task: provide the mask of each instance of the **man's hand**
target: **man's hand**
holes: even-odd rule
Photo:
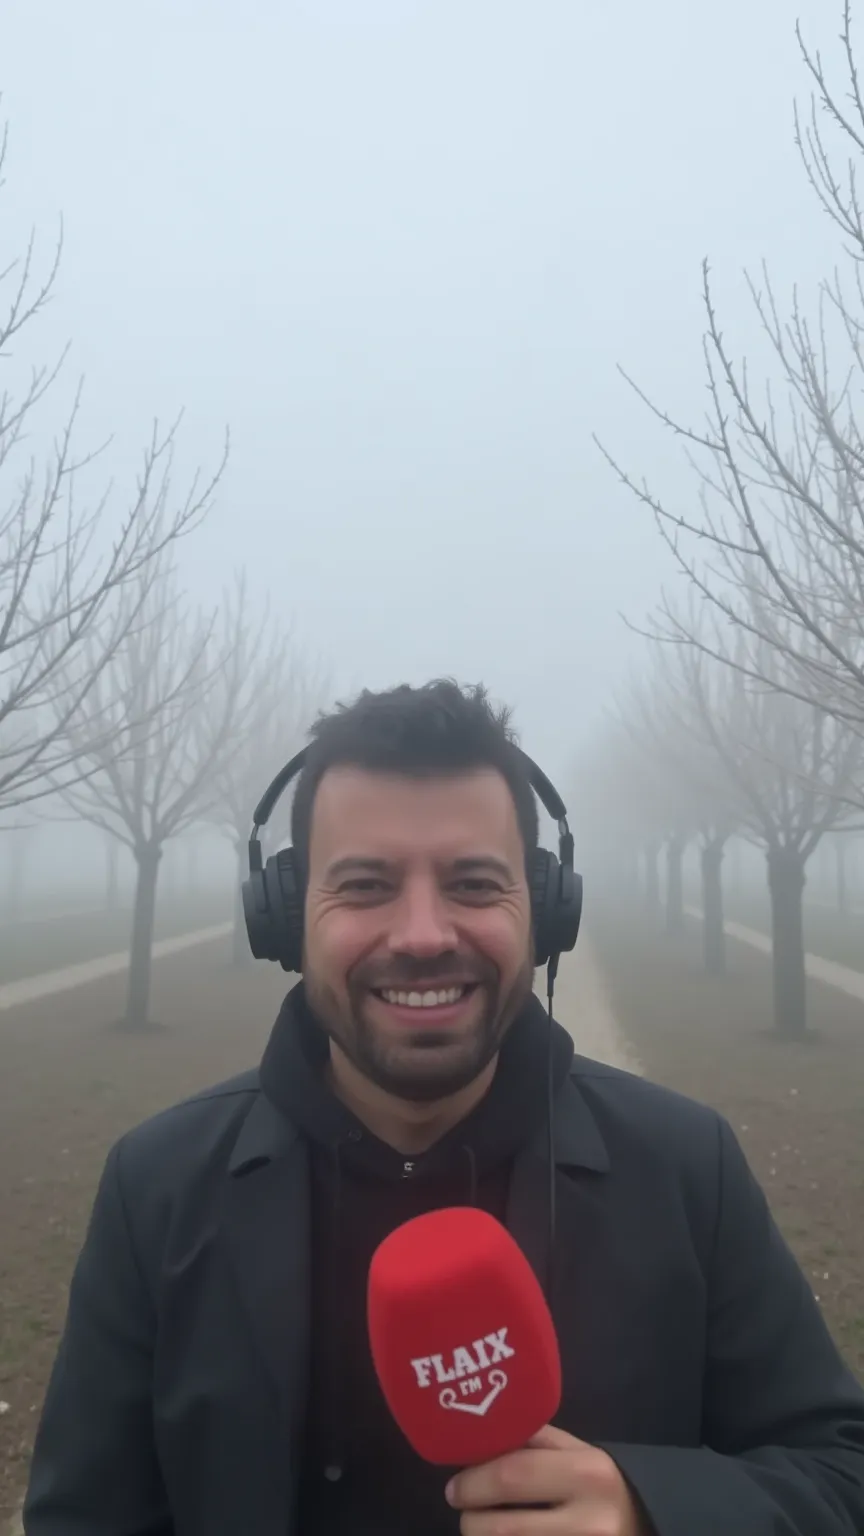
[[[626,1482],[613,1460],[603,1451],[550,1426],[534,1437],[526,1448],[486,1464],[467,1469],[452,1480],[447,1489],[448,1503],[462,1511],[461,1536],[646,1536],[646,1526]]]

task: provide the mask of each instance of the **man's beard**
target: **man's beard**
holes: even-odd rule
[[[406,1045],[400,1049],[391,1039],[382,1039],[375,1023],[368,1016],[370,989],[366,977],[358,975],[349,981],[347,999],[343,1001],[325,981],[304,969],[304,989],[311,1012],[324,1031],[365,1078],[393,1096],[414,1103],[429,1103],[450,1097],[473,1082],[496,1055],[510,1027],[533,992],[534,955],[530,955],[505,993],[496,970],[490,966],[478,974],[478,986],[482,989],[483,1009],[469,1033],[460,1038],[456,1050],[451,1029],[423,1029],[420,1019],[417,1028],[405,1029]],[[442,958],[440,984],[446,986],[445,968],[454,969],[453,958]],[[411,978],[404,969],[399,978],[388,978],[390,984],[410,986]],[[421,966],[425,980],[437,980],[428,961]],[[446,1057],[435,1061],[433,1052],[446,1051]]]

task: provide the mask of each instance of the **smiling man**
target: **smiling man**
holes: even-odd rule
[[[133,1130],[110,1153],[70,1292],[68,1319],[39,1430],[25,1515],[27,1536],[563,1536],[853,1536],[864,1528],[864,1397],[834,1348],[810,1289],[778,1232],[728,1123],[711,1110],[581,1056],[533,995],[537,812],[524,761],[484,693],[445,682],[362,697],[318,722],[295,793],[291,828],[298,892],[284,919],[302,927],[302,982],[288,992],[259,1069],[212,1089]],[[373,1371],[364,1312],[369,1263],[380,1240],[408,1218],[451,1204],[477,1204],[506,1225],[544,1276],[551,1257],[553,1311],[562,1356],[563,1394],[557,1420],[515,1455],[463,1472],[424,1465],[392,1421]],[[546,1129],[550,1063],[554,1106],[556,1238],[548,1254]]]
[[[498,1047],[534,989],[525,847],[509,785],[498,770],[479,765],[455,775],[432,776],[418,765],[413,775],[338,765],[324,775],[317,792],[309,848],[304,970],[306,1001],[330,1037],[330,1069],[341,1098],[361,1107],[371,1095],[395,1099],[405,1124],[399,1134],[406,1150],[418,1150],[481,1098],[492,1080]],[[530,798],[525,801],[526,839],[532,852],[537,843],[537,814]],[[302,824],[297,826],[301,848],[307,840]]]

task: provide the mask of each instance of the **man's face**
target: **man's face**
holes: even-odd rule
[[[341,766],[324,774],[315,798],[311,828],[305,935],[304,978],[309,1004],[334,1041],[366,1077],[395,1096],[418,1102],[442,1099],[471,1083],[494,1056],[507,1030],[533,988],[533,956],[525,855],[513,800],[503,777],[491,769],[421,780]]]

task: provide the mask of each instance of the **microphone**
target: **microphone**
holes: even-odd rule
[[[488,1461],[523,1447],[558,1411],[561,1395],[561,1364],[554,1324],[541,1287],[528,1260],[505,1228],[492,1216],[476,1208],[455,1207],[424,1214],[396,1228],[375,1250],[368,1277],[367,1319],[373,1363],[389,1409],[413,1448],[426,1462],[446,1466],[466,1466]]]

